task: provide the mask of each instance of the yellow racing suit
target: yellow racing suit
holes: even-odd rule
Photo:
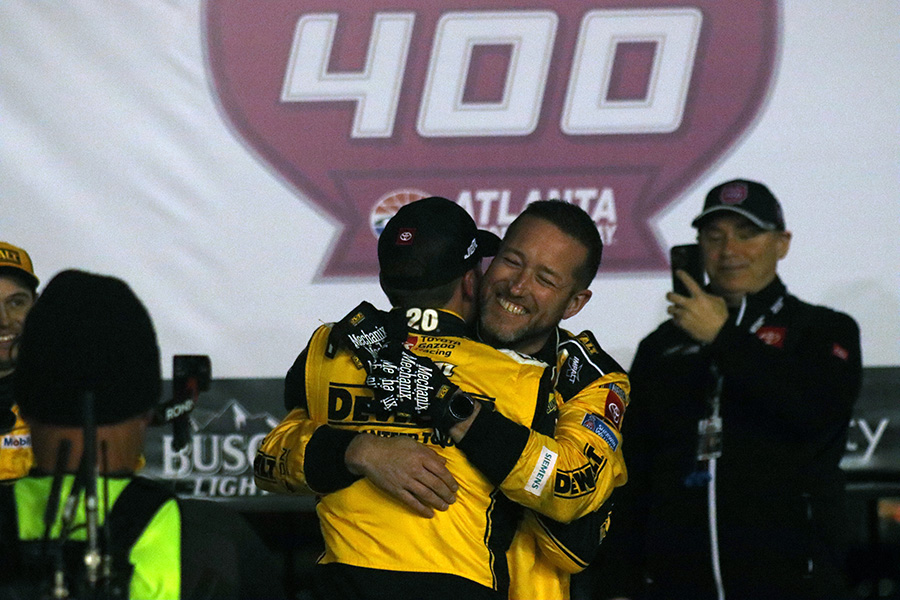
[[[330,325],[320,326],[286,378],[286,405],[297,407],[262,441],[255,464],[256,484],[272,492],[322,494],[317,510],[327,549],[320,563],[339,563],[392,572],[451,573],[495,590],[508,589],[507,550],[524,506],[564,523],[596,510],[626,477],[617,427],[605,414],[606,404],[597,402],[597,393],[571,397],[565,412],[559,412],[561,396],[553,391],[555,368],[512,352],[497,350],[468,338],[466,324],[453,313],[431,309],[412,309],[406,313],[410,333],[406,344],[413,352],[431,357],[453,381],[486,405],[459,446],[436,440],[431,429],[413,423],[408,417],[380,413],[371,406],[371,393],[364,385],[365,375],[345,349],[330,357],[326,354]],[[431,519],[423,519],[364,480],[348,474],[342,460],[348,439],[361,431],[387,436],[406,435],[427,444],[447,460],[447,466],[459,484],[456,503]],[[537,419],[560,413],[556,437],[529,429]],[[623,385],[627,394],[627,377],[616,371],[596,385]]]
[[[20,415],[17,406],[13,405],[11,409],[15,417],[15,423],[12,429],[0,435],[0,481],[16,480],[27,475],[33,463],[33,454],[31,444],[31,437],[29,428]]]
[[[569,523],[560,523],[528,510],[507,554],[511,573],[510,600],[568,600],[570,596],[570,576],[585,569],[594,558],[609,525],[609,513],[605,506],[600,509]],[[622,423],[630,389],[620,366],[602,350],[589,331],[575,335],[559,327],[556,333],[535,356],[546,362],[556,362],[557,368],[554,380],[560,403],[559,413],[544,415],[533,422],[532,427],[541,433],[554,432],[558,415],[582,409],[568,401],[577,395],[581,402],[603,407],[602,413],[608,423],[618,431]],[[610,382],[609,374],[619,379],[618,383]]]

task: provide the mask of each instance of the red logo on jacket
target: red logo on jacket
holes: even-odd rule
[[[839,344],[837,343],[833,343],[832,354],[836,357],[844,361],[849,360],[849,351]]]
[[[783,348],[787,329],[783,327],[765,326],[759,329],[756,333],[757,337],[762,340],[766,344],[780,349]]]
[[[618,386],[614,384],[608,384],[609,391],[607,395],[604,412],[604,416],[615,426],[616,430],[620,429],[622,420],[627,402],[626,398],[627,394]]]

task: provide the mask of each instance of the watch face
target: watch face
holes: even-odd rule
[[[458,421],[462,421],[465,420],[471,416],[474,410],[474,402],[471,397],[464,393],[457,393],[449,400],[448,411],[452,417]]]

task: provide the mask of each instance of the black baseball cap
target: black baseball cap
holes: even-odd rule
[[[475,266],[482,258],[495,255],[500,245],[500,238],[491,232],[478,229],[473,219],[465,209],[446,198],[434,196],[418,200],[405,205],[389,220],[378,240],[378,256],[382,281],[387,285],[400,290],[418,290],[436,287],[456,279]]]
[[[759,227],[765,230],[785,230],[785,224],[782,209],[778,201],[768,188],[763,184],[753,181],[741,179],[736,179],[721,184],[715,187],[707,194],[702,212],[692,222],[693,227],[698,228],[706,217],[716,212],[727,211],[742,215]]]

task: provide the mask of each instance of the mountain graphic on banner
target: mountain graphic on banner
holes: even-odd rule
[[[280,421],[267,412],[250,413],[237,399],[231,399],[219,410],[215,412],[207,410],[197,409],[191,419],[192,428],[194,432],[202,431],[223,433],[238,431],[267,431],[275,427]]]

